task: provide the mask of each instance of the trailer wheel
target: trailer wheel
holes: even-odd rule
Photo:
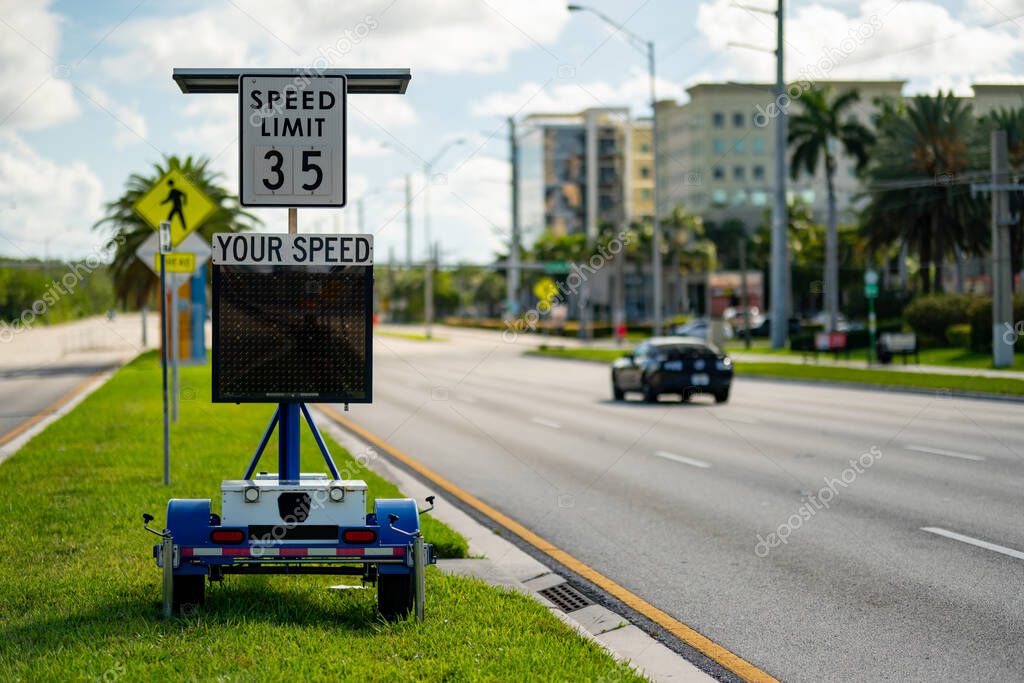
[[[413,573],[403,574],[379,574],[377,578],[378,608],[381,615],[388,621],[394,621],[407,615],[413,610],[414,598]]]
[[[173,593],[172,608],[175,613],[187,615],[205,603],[205,585],[206,577],[202,575],[174,575],[173,580]]]

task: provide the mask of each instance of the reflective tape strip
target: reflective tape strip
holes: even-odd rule
[[[330,547],[308,548],[296,548],[290,547],[272,548],[256,546],[257,547],[191,548],[186,547],[180,549],[181,557],[197,557],[201,556],[214,557],[226,556],[277,557],[319,557],[323,556],[380,557],[401,557],[405,555],[405,547],[366,548]]]

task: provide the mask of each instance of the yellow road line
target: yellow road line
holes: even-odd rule
[[[395,447],[321,403],[319,409],[350,431],[392,456],[440,487],[566,567],[588,580],[647,618],[661,626],[678,638],[746,681],[761,683],[778,683],[777,679],[664,612],[545,539],[448,480]]]
[[[102,374],[111,369],[107,367],[95,372],[49,406],[36,414],[7,433],[0,437],[0,446],[4,445],[45,418],[54,413],[80,393]]]

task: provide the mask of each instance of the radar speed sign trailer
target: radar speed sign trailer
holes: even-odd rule
[[[349,574],[377,585],[379,611],[389,619],[414,611],[418,620],[424,619],[424,565],[435,562],[432,547],[423,540],[418,516],[433,508],[433,497],[424,511],[412,499],[376,499],[372,512],[366,513],[367,484],[341,475],[313,420],[306,402],[370,403],[372,396],[373,241],[371,235],[297,234],[296,205],[339,206],[344,203],[344,95],[353,90],[343,73],[311,74],[303,71],[259,70],[255,75],[235,73],[232,91],[229,71],[219,70],[176,70],[175,77],[185,92],[240,92],[243,113],[259,89],[259,106],[248,107],[253,121],[242,121],[242,204],[289,207],[289,234],[216,234],[213,241],[213,402],[276,403],[276,408],[242,478],[222,481],[219,514],[208,499],[172,499],[168,505],[166,529],[150,529],[151,515],[144,515],[147,529],[162,538],[153,551],[164,577],[164,611],[166,615],[204,602],[206,581],[220,581],[227,574]],[[304,473],[300,466],[300,428],[305,420],[322,455],[326,473]],[[357,82],[378,88],[394,73],[393,92],[404,92],[409,72],[390,71],[374,81],[366,70],[352,70]],[[277,473],[258,471],[260,459],[276,429],[278,445]],[[246,138],[245,126],[265,130],[275,134],[256,141]],[[285,125],[290,133],[302,132],[301,140],[279,139]],[[260,182],[269,180],[270,194],[255,191]]]

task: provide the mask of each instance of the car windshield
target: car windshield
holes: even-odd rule
[[[717,354],[717,350],[710,345],[687,343],[689,344],[672,344],[658,345],[654,347],[654,352],[659,355],[665,355],[673,359],[692,359]]]

